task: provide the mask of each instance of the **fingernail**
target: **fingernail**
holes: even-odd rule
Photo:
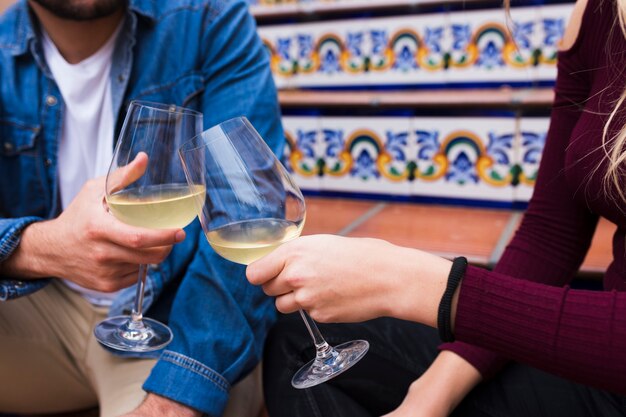
[[[177,243],[182,242],[185,238],[186,235],[184,231],[182,230],[180,230],[176,233],[175,238],[175,239]]]

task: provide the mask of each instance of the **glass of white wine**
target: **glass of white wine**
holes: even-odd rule
[[[244,116],[223,122],[184,144],[179,151],[187,179],[192,190],[203,184],[207,193],[203,194],[194,193],[198,215],[208,242],[219,255],[233,262],[247,265],[268,254],[282,244],[300,236],[305,220],[305,201],[298,187],[255,129]],[[344,343],[333,348],[323,338],[315,323],[306,312],[300,310],[301,315],[316,347],[316,357],[297,371],[292,380],[294,388],[305,388],[317,385],[332,378],[348,369],[362,358],[370,347],[367,341],[359,340]]]
[[[133,226],[156,229],[181,228],[192,222],[197,214],[194,195],[205,195],[203,183],[191,188],[187,183],[180,159],[177,151],[182,144],[202,131],[202,113],[189,109],[167,104],[133,101],[130,105],[120,134],[106,180],[105,198],[110,212],[119,220]],[[143,317],[142,308],[147,265],[140,265],[135,303],[131,315],[111,317],[99,323],[94,330],[95,338],[105,346],[121,351],[143,352],[161,349],[172,340],[172,332],[167,326],[155,320]],[[125,178],[122,168],[134,161],[139,156],[148,159],[145,168],[131,178]]]

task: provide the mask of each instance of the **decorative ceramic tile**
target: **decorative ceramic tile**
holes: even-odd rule
[[[294,37],[294,33],[299,25],[280,25],[278,26],[264,26],[259,28],[258,32],[270,56],[270,63],[275,82],[278,88],[287,88],[294,84],[294,78],[297,73],[297,46]]]
[[[386,85],[403,84],[413,85],[418,84],[443,84],[445,80],[445,62],[446,56],[442,41],[445,34],[446,14],[440,13],[429,15],[419,15],[371,20],[369,34],[372,46],[369,61],[370,78],[373,84],[382,84]]]
[[[448,79],[452,82],[497,82],[508,81],[531,82],[534,76],[533,65],[533,55],[537,42],[537,24],[538,16],[536,7],[528,8],[515,8],[512,12],[511,32],[506,26],[505,13],[502,9],[498,9],[451,13],[449,30],[452,40],[448,73]]]
[[[410,118],[397,117],[356,117],[352,118],[338,117],[324,117],[321,122],[323,143],[325,147],[324,156],[324,174],[322,181],[322,190],[343,191],[357,193],[371,193],[395,195],[410,195],[410,179],[413,169],[408,158],[412,152],[410,134]]]
[[[287,116],[282,118],[286,141],[282,162],[293,177],[300,188],[304,190],[318,191],[321,187],[321,177],[323,165],[320,163],[323,159],[323,145],[320,136],[321,131],[318,117],[301,117]]]
[[[516,163],[519,168],[518,179],[518,185],[515,190],[515,200],[525,202],[530,199],[536,178],[549,126],[549,118],[522,118],[519,123],[519,133],[516,140],[518,150]]]
[[[564,5],[556,5],[544,6],[539,8],[539,19],[540,49],[537,55],[538,57],[537,80],[554,80],[556,77],[556,60],[560,42],[563,36],[573,8],[573,4],[566,4]]]
[[[346,85],[355,86],[368,84],[367,63],[369,48],[367,33],[368,19],[354,19],[343,21],[331,21],[302,25],[298,27],[295,35],[298,47],[298,60],[299,58],[297,85],[303,87],[329,86]]]
[[[513,202],[513,181],[515,172],[514,145],[515,119],[511,118],[415,118],[412,123],[417,147],[417,171],[412,191],[414,195],[421,196],[508,202]]]

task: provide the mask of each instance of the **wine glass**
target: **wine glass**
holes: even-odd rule
[[[105,197],[110,212],[119,220],[133,226],[156,229],[181,228],[193,221],[197,214],[193,194],[205,195],[204,186],[192,189],[188,186],[177,151],[182,144],[202,131],[202,113],[173,105],[136,101],[130,103],[106,179]],[[105,319],[94,328],[95,338],[105,346],[122,351],[143,352],[161,349],[172,340],[172,332],[167,326],[155,320],[143,317],[142,308],[147,265],[140,265],[134,308],[130,316],[118,316]],[[124,168],[138,157],[143,158],[148,157],[143,170],[129,178]]]
[[[282,244],[300,236],[305,220],[305,203],[302,194],[288,173],[246,118],[240,117],[222,123],[206,131],[184,144],[179,151],[188,183],[192,190],[205,185],[206,194],[194,194],[199,218],[208,242],[219,255],[233,262],[247,265],[271,252]],[[306,312],[299,310],[316,347],[316,357],[297,371],[292,380],[294,388],[305,388],[317,385],[334,377],[348,369],[362,358],[370,347],[368,341],[358,340],[344,343],[333,348],[323,338],[315,323]]]

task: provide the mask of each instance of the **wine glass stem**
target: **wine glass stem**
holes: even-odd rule
[[[304,310],[298,310],[314,342],[316,349],[316,359],[324,359],[333,356],[334,350],[324,339],[315,322]]]
[[[131,325],[143,327],[142,317],[143,319],[142,311],[142,307],[143,303],[145,282],[147,273],[147,265],[142,264],[139,268],[138,281],[136,290],[135,303],[132,311],[131,318]]]

